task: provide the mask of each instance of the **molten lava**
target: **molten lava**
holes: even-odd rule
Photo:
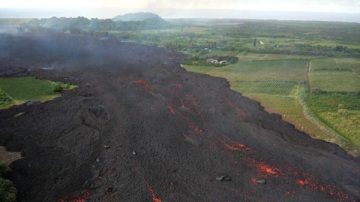
[[[148,189],[151,195],[152,199],[153,202],[161,202],[161,200],[157,195],[154,190],[154,188],[153,190],[150,186]]]
[[[242,157],[241,161],[250,167],[255,167],[257,170],[259,175],[250,179],[250,184],[257,184],[257,177],[267,178],[268,177],[276,177],[282,180],[288,180],[291,178],[299,178],[294,182],[299,186],[308,189],[314,192],[321,192],[326,194],[330,196],[339,201],[356,201],[351,196],[344,192],[340,190],[333,184],[327,184],[319,183],[314,176],[305,172],[297,167],[283,166],[281,168],[271,166],[263,161],[257,160],[256,151],[249,148],[245,145],[237,142],[234,142],[228,138],[225,143],[225,137],[222,138],[224,139],[216,138],[219,142],[221,142],[226,150],[233,151],[253,151],[251,152],[246,152],[247,156]],[[293,190],[289,190],[283,194],[287,197],[293,197],[297,192]]]
[[[333,184],[325,184],[317,182],[314,177],[310,176],[305,179],[300,179],[296,180],[296,184],[307,189],[309,189],[313,191],[322,192],[327,194],[331,196],[339,201],[353,201],[355,200],[346,193],[338,190],[338,188]]]
[[[306,186],[304,185],[308,184],[308,181],[305,179],[300,179],[296,181],[297,184],[301,186]]]
[[[223,142],[225,148],[232,151],[238,151],[242,152],[244,151],[248,151],[250,150],[246,145],[238,143],[230,144],[224,142],[224,144]]]
[[[90,192],[86,191],[85,192],[80,195],[81,196],[73,197],[66,197],[59,199],[59,202],[84,202],[88,201],[85,199],[88,198],[90,196]]]
[[[270,166],[264,163],[258,163],[256,166],[259,172],[264,175],[268,176],[272,176],[276,177],[280,175],[280,170],[276,168]]]

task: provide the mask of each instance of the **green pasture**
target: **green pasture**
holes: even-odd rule
[[[360,134],[359,125],[360,117],[359,68],[360,60],[352,58],[336,58],[312,57],[297,55],[253,54],[239,54],[239,62],[235,64],[222,67],[215,67],[188,65],[184,65],[184,68],[190,71],[207,74],[213,76],[226,78],[230,83],[232,89],[260,102],[264,106],[267,111],[281,114],[283,119],[295,125],[295,127],[309,134],[315,138],[337,143],[355,155],[359,154],[360,144]],[[311,61],[311,68],[309,74],[309,85],[307,80],[308,64]],[[307,86],[310,86],[311,93],[305,90]]]
[[[59,82],[54,82],[46,80],[39,80],[32,77],[15,77],[13,78],[0,78],[0,108],[7,108],[13,105],[21,104],[27,101],[44,101],[52,99],[59,96],[61,91],[75,88],[74,85],[67,84]]]

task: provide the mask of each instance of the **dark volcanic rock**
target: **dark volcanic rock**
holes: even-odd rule
[[[338,146],[311,138],[276,116],[265,112],[260,105],[230,90],[225,80],[187,72],[179,66],[177,54],[158,48],[114,41],[109,42],[81,36],[41,35],[17,37],[5,36],[0,37],[0,49],[13,57],[12,61],[26,61],[32,70],[32,74],[40,78],[59,80],[69,78],[80,87],[72,92],[64,92],[62,97],[39,105],[23,105],[0,111],[0,143],[12,151],[21,151],[24,157],[12,164],[12,178],[19,190],[19,201],[47,201],[88,199],[94,201],[205,201],[352,201],[360,198],[360,164]],[[213,178],[224,172],[232,179],[226,183],[219,183]],[[55,70],[40,71],[32,69],[51,63],[57,63]],[[256,179],[266,179],[266,186],[257,185]],[[111,149],[105,148],[104,145],[111,145]]]
[[[231,181],[231,177],[226,175],[224,176],[222,176],[216,177],[216,180],[221,181]]]
[[[9,62],[7,59],[0,59],[0,77],[4,77],[21,76],[25,76],[29,75],[29,71],[25,68],[12,65],[8,66]]]

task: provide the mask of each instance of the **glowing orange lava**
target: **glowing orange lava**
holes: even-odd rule
[[[304,185],[308,184],[308,181],[305,179],[300,179],[296,181],[297,184],[301,186],[306,186]]]
[[[250,150],[246,145],[238,143],[233,144],[229,144],[224,142],[223,145],[224,143],[224,147],[232,151],[248,151]]]
[[[280,173],[279,169],[275,168],[272,167],[264,163],[258,163],[256,166],[259,172],[262,174],[276,177],[280,175]]]
[[[152,199],[153,202],[161,202],[161,200],[156,194],[154,190],[150,187],[148,189],[151,195]]]
[[[61,199],[57,200],[60,202],[86,202],[86,197],[87,199],[90,195],[90,192],[87,192],[87,191],[83,193],[80,196],[76,197],[65,197]]]
[[[346,193],[339,190],[338,189],[335,184],[323,184],[316,181],[313,177],[310,176],[305,179],[300,179],[296,180],[296,184],[307,189],[309,189],[313,191],[316,191],[325,193],[331,196],[339,201],[355,201],[353,198]]]
[[[247,151],[254,151],[247,146],[247,145],[239,143],[239,142],[228,139],[230,138],[222,137],[225,139],[216,138],[218,141],[222,143],[225,149],[232,151],[238,151],[242,152]],[[228,140],[223,140],[226,139]]]
[[[299,167],[289,166],[284,165],[280,167],[275,167],[268,164],[261,160],[257,160],[255,155],[257,151],[250,148],[251,153],[247,152],[247,155],[242,157],[241,161],[245,164],[250,167],[254,167],[258,170],[258,175],[250,179],[250,184],[257,184],[258,177],[264,178],[275,177],[281,180],[296,179],[294,182],[297,185],[305,189],[315,192],[321,192],[330,196],[338,201],[351,201],[355,202],[356,200],[351,196],[345,192],[341,190],[334,184],[330,184],[320,183],[314,175],[307,173]],[[216,138],[223,145],[226,150],[235,151],[243,151],[249,148],[245,145],[235,142],[234,142],[225,136],[222,138],[224,139]],[[298,193],[294,190],[287,190],[283,193],[285,197],[293,197]]]
[[[133,84],[135,84],[140,87],[141,87],[147,92],[149,92],[151,88],[149,82],[145,80],[137,80],[133,82],[135,83]]]

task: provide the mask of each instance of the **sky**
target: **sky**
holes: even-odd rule
[[[281,14],[281,16],[286,17],[286,15],[297,16],[302,13],[320,13],[323,18],[325,14],[329,18],[333,15],[341,18],[340,14],[344,14],[356,18],[360,21],[360,0],[0,0],[0,17],[51,17],[51,15],[78,16],[105,18],[110,18],[116,15],[128,12],[148,11],[157,13],[166,18],[191,17],[218,18],[233,18],[260,15],[268,16]]]

